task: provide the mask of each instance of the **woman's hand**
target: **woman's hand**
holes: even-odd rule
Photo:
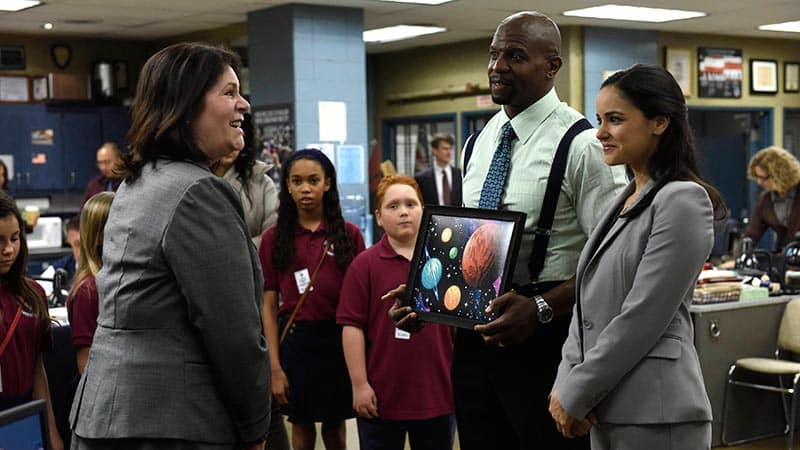
[[[558,400],[557,391],[553,391],[550,398],[549,411],[555,422],[558,430],[564,437],[571,438],[587,434],[591,428],[596,422],[595,416],[590,414],[590,416],[583,420],[578,419],[569,415]]]
[[[289,383],[284,371],[280,368],[273,368],[271,372],[271,392],[273,397],[280,405],[284,405],[288,404],[289,391]]]
[[[381,297],[381,300],[386,301],[396,298],[394,303],[390,308],[388,312],[389,317],[397,328],[413,333],[419,331],[423,328],[424,324],[419,320],[417,315],[410,306],[402,306],[401,298],[405,296],[406,284],[401,284],[396,288],[388,292]]]
[[[361,417],[369,419],[374,419],[378,418],[377,399],[373,389],[369,383],[363,383],[357,386],[353,386],[353,407],[356,414]]]

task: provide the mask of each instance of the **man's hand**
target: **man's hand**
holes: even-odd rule
[[[474,326],[474,330],[483,335],[485,344],[501,346],[517,344],[522,342],[530,336],[538,323],[536,303],[512,290],[494,299],[486,310],[487,313],[497,313],[498,317],[487,324]]]
[[[361,417],[370,419],[374,419],[378,418],[377,398],[373,389],[368,382],[358,386],[353,386],[353,408],[356,414]]]
[[[557,391],[553,391],[550,398],[549,411],[555,422],[558,430],[564,437],[571,438],[584,435],[588,433],[593,425],[597,422],[595,417],[592,413],[583,421],[569,415],[558,400]]]
[[[390,308],[388,312],[389,317],[397,328],[413,333],[421,330],[424,326],[423,322],[419,320],[417,314],[408,306],[402,306],[401,299],[405,294],[406,284],[401,284],[396,288],[388,292],[381,297],[381,301],[387,301],[392,299],[396,299],[394,303]]]

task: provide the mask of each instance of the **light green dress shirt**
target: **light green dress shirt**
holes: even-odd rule
[[[548,94],[513,118],[511,123],[517,137],[512,143],[511,161],[501,209],[526,212],[527,216],[522,242],[513,276],[513,282],[520,285],[534,282],[565,280],[574,275],[581,250],[608,203],[628,184],[623,166],[610,167],[605,164],[600,143],[595,136],[596,130],[590,129],[576,136],[569,150],[567,165],[555,214],[544,266],[538,280],[529,280],[528,268],[534,236],[552,162],[559,142],[570,126],[583,116],[558,98],[554,88]],[[500,139],[501,128],[509,119],[502,108],[487,124],[476,141],[463,183],[463,200],[466,207],[478,207],[482,187]]]

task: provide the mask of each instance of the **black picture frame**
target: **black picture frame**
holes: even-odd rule
[[[484,312],[490,301],[508,290],[522,237],[526,214],[521,212],[438,206],[425,206],[408,277],[404,305],[411,306],[421,320],[471,329],[476,324],[489,322],[494,318]]]
[[[784,63],[784,92],[789,93],[795,93],[800,92],[800,62],[786,61]]]
[[[750,59],[750,69],[749,73],[750,77],[750,93],[756,95],[775,95],[778,91],[778,64],[776,60],[766,59]]]
[[[741,49],[726,48],[698,47],[697,52],[697,87],[699,97],[708,98],[742,98],[742,73],[743,61]]]

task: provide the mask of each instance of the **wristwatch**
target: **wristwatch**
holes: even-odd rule
[[[539,322],[543,324],[549,323],[553,318],[554,314],[552,309],[550,306],[541,295],[536,294],[531,298],[536,304],[538,309],[537,314]]]

